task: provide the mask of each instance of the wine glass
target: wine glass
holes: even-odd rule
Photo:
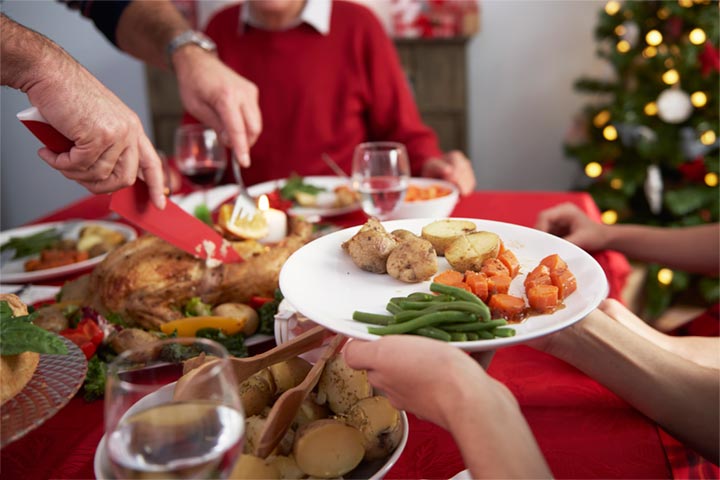
[[[215,341],[199,338],[172,338],[135,347],[120,354],[108,367],[105,403],[106,454],[115,478],[227,478],[241,452],[244,430],[244,417],[236,381],[226,349]],[[204,353],[219,359],[213,367],[198,370],[192,380],[202,386],[190,389],[185,388],[181,399],[173,399],[177,379],[183,374],[183,358]]]
[[[203,202],[207,206],[207,188],[217,185],[222,177],[227,165],[227,156],[225,148],[220,142],[215,131],[205,126],[197,124],[190,124],[178,127],[175,133],[175,163],[180,172],[187,177],[192,184],[202,189],[203,193]]]
[[[388,218],[402,202],[407,188],[410,171],[407,152],[403,144],[395,142],[366,142],[358,145],[354,150],[352,172],[352,178],[353,188],[361,195],[361,205],[363,210],[368,216],[375,217],[382,221]]]

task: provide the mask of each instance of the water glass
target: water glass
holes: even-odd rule
[[[226,349],[215,341],[198,338],[175,338],[139,346],[123,352],[108,367],[105,403],[106,453],[115,478],[227,478],[242,449],[244,434],[244,416],[235,378]],[[202,386],[179,400],[173,398],[176,380],[183,374],[183,358],[199,354],[212,355],[220,360],[211,368],[202,370],[195,376]]]
[[[367,142],[358,145],[354,150],[352,172],[352,180],[353,188],[361,195],[361,205],[364,212],[369,216],[385,220],[397,209],[404,199],[410,175],[410,170],[407,152],[403,144],[395,142]]]

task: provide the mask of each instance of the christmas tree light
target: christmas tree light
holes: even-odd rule
[[[664,285],[671,285],[673,278],[673,270],[666,268],[661,268],[657,274],[657,278],[658,282]]]
[[[707,102],[707,97],[705,93],[701,91],[695,91],[691,96],[691,101],[692,105],[698,108],[705,106]]]

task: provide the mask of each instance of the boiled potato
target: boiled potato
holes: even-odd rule
[[[438,271],[437,256],[432,244],[428,241],[415,236],[411,234],[412,235],[401,241],[397,247],[392,251],[388,257],[386,266],[389,275],[397,279],[407,283],[418,283],[429,279]]]
[[[293,428],[298,428],[319,419],[330,417],[330,411],[326,405],[321,405],[316,402],[314,394],[311,393],[309,397],[304,399],[292,423]]]
[[[301,479],[305,477],[305,473],[300,469],[292,455],[287,456],[281,455],[274,455],[267,458],[268,462],[276,467],[280,473],[280,478],[285,479]]]
[[[249,454],[243,454],[236,462],[230,475],[229,478],[236,479],[260,480],[267,479],[275,480],[281,478],[280,473],[276,466],[271,462],[254,456]]]
[[[468,234],[476,230],[476,226],[474,222],[464,220],[448,219],[434,221],[422,228],[421,237],[429,241],[435,249],[437,255],[443,256],[445,251],[454,240],[460,236]]]
[[[241,383],[238,387],[240,397],[244,411],[247,416],[251,416],[259,414],[270,402],[274,394],[274,385],[271,383],[272,379],[268,380],[268,371],[264,370],[250,377]]]
[[[240,319],[244,319],[244,325],[241,331],[246,337],[252,335],[257,331],[259,324],[259,315],[253,308],[248,305],[240,303],[223,303],[212,308],[212,314],[216,316],[220,316]]]
[[[363,459],[365,452],[363,444],[363,435],[355,428],[335,419],[323,419],[311,423],[298,430],[293,448],[293,454],[300,469],[308,475],[320,478],[333,478],[342,476],[354,469]]]
[[[499,252],[501,242],[500,238],[497,234],[490,232],[483,231],[461,236],[452,241],[445,251],[445,258],[454,270],[464,272],[469,270],[474,271],[480,271],[482,267],[482,263],[489,258],[496,258]]]
[[[380,396],[362,399],[352,406],[343,418],[348,424],[358,429],[364,435],[365,460],[373,460],[386,457],[396,449],[402,437],[402,424],[400,412],[392,406],[387,398]]]
[[[312,367],[310,363],[299,357],[295,357],[289,360],[275,364],[268,368],[273,378],[275,385],[275,394],[279,395],[292,388],[300,384],[305,378]]]
[[[368,380],[367,371],[351,369],[345,362],[342,354],[338,353],[331,357],[326,364],[319,381],[317,398],[319,403],[327,403],[331,410],[337,414],[345,413],[353,405],[363,398],[371,397],[373,393],[372,387]]]

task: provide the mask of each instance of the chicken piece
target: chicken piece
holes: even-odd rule
[[[154,236],[149,235],[143,236],[112,251],[90,274],[86,303],[105,315],[111,312],[119,314],[131,324],[151,330],[157,330],[161,324],[183,317],[181,308],[191,297],[200,297],[202,301],[213,305],[226,302],[247,302],[254,296],[272,296],[277,287],[280,269],[289,256],[309,240],[312,226],[303,222],[291,226],[293,233],[281,243],[263,253],[246,258],[242,263],[223,264],[215,268],[208,268],[204,260],[195,257]]]
[[[355,264],[362,269],[374,273],[387,273],[386,261],[389,255],[398,243],[394,236],[388,233],[379,221],[374,218],[370,218],[352,238],[342,244],[342,248],[349,254]]]
[[[417,283],[430,279],[438,270],[437,259],[437,255],[432,243],[405,230],[398,230],[393,232],[394,237],[401,239],[396,248],[391,252],[387,259],[387,270],[389,275],[404,282],[411,283]]]

